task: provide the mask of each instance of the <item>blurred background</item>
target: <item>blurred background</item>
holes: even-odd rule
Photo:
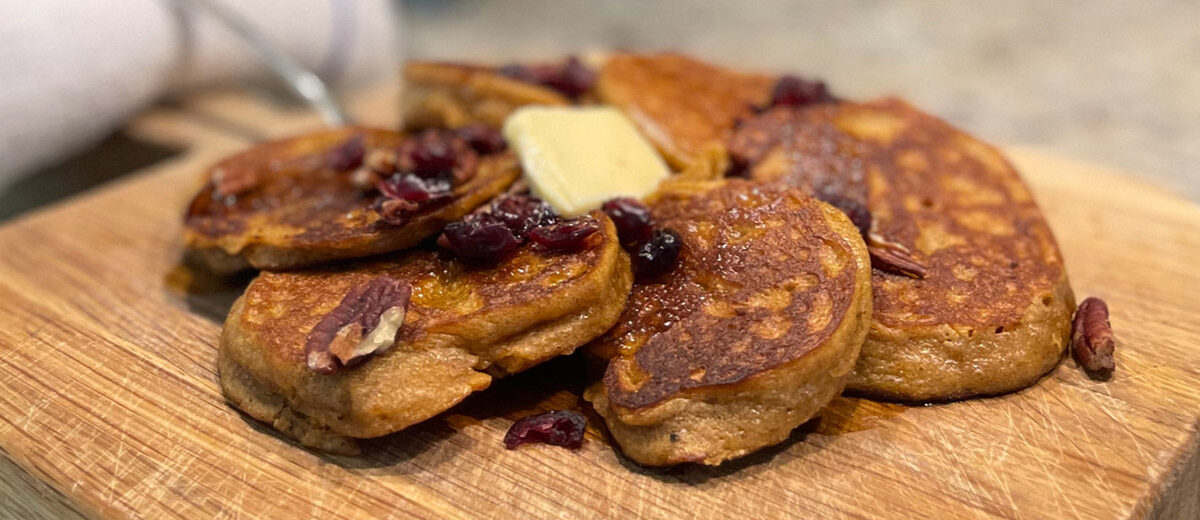
[[[998,145],[1033,146],[1065,157],[1122,171],[1199,202],[1200,198],[1200,2],[1161,0],[1134,2],[1037,1],[887,2],[860,0],[832,2],[761,1],[515,0],[476,1],[454,0],[254,0],[228,4],[257,24],[270,38],[345,94],[355,84],[395,80],[395,65],[407,58],[494,62],[534,60],[607,48],[684,51],[709,60],[741,68],[793,72],[826,80],[836,93],[854,99],[895,94]],[[9,2],[0,9],[0,119],[0,220],[127,174],[179,151],[146,149],[122,135],[120,122],[154,103],[214,84],[271,84],[265,71],[220,25],[188,11],[190,1],[130,0],[119,3],[48,0],[41,2]],[[56,86],[69,85],[63,93],[41,85],[52,74]],[[55,51],[78,59],[54,61]],[[106,17],[82,16],[102,7]],[[44,98],[47,92],[63,98],[61,103]],[[81,48],[103,57],[89,59]],[[105,98],[128,97],[120,104]],[[46,119],[64,120],[55,127]]]

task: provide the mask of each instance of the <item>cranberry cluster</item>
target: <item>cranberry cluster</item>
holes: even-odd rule
[[[675,231],[665,228],[655,228],[651,218],[649,209],[642,203],[632,198],[616,198],[603,203],[602,209],[614,223],[623,247],[631,254],[635,273],[641,278],[653,278],[671,270],[677,260],[682,248],[681,238]]]
[[[512,64],[501,67],[496,71],[501,75],[526,82],[541,85],[558,91],[572,99],[577,99],[590,90],[596,79],[596,74],[576,57],[571,56],[565,62],[557,64],[526,65]]]
[[[821,81],[806,79],[790,75],[785,75],[778,80],[773,89],[769,107],[780,106],[801,106],[810,104],[832,102],[837,100],[830,93],[825,83]]]
[[[481,125],[472,125],[455,130],[429,129],[404,140],[398,148],[390,153],[377,151],[368,155],[363,134],[357,134],[328,152],[326,162],[334,170],[351,172],[350,181],[368,192],[374,190],[380,194],[375,206],[384,222],[395,225],[403,224],[414,214],[448,203],[454,186],[468,180],[474,173],[480,156],[503,150],[507,145],[497,130]]]
[[[462,258],[475,261],[495,261],[527,241],[532,242],[548,250],[559,252],[572,252],[582,250],[587,244],[587,239],[600,230],[600,223],[587,215],[563,221],[546,202],[530,196],[513,194],[500,197],[493,201],[488,211],[479,211],[446,226],[438,240],[438,245]]]

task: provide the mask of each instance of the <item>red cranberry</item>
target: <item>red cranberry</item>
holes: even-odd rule
[[[614,223],[623,246],[629,249],[649,239],[653,232],[649,208],[636,199],[625,197],[612,199],[604,203],[601,208]]]
[[[375,184],[382,196],[377,203],[376,208],[384,222],[395,225],[403,224],[413,215],[430,208],[445,204],[453,200],[449,181],[434,179],[424,179],[411,174],[396,174]]]
[[[442,247],[465,259],[481,261],[494,261],[519,246],[521,242],[503,222],[488,213],[475,213],[461,220],[448,224],[437,242]]]
[[[595,219],[588,216],[584,216],[551,225],[546,225],[535,228],[529,233],[529,240],[550,250],[567,252],[578,251],[586,247],[588,238],[600,230],[600,223]]]
[[[553,76],[546,81],[546,85],[559,91],[572,98],[577,98],[588,92],[595,81],[595,73],[578,59],[572,55],[557,71]]]
[[[656,230],[650,239],[638,246],[632,258],[636,274],[640,277],[654,277],[670,271],[677,260],[682,248],[682,239],[674,230],[664,228]]]
[[[578,58],[571,56],[563,64],[527,65],[507,65],[499,68],[497,72],[502,75],[522,81],[542,85],[556,90],[573,99],[580,97],[590,89],[595,81],[595,72],[582,63]]]
[[[780,78],[773,88],[770,106],[797,106],[834,101],[824,82],[803,79],[795,76],[787,75]]]
[[[733,150],[729,150],[729,165],[725,173],[725,177],[740,178],[749,178],[750,170],[750,161],[746,158],[737,154]]]
[[[352,137],[346,141],[329,150],[326,161],[329,166],[335,170],[340,171],[349,171],[360,167],[363,163],[365,155],[364,136],[359,134]]]
[[[480,154],[491,154],[505,149],[507,145],[501,133],[497,130],[482,124],[474,124],[458,128],[455,132],[458,137],[466,141],[470,147]]]
[[[515,422],[505,435],[504,442],[507,449],[513,449],[523,444],[530,443],[542,443],[574,449],[581,448],[586,427],[586,418],[577,412],[565,410],[557,410],[536,415],[525,417]]]
[[[517,238],[525,238],[531,230],[537,227],[552,224],[558,221],[558,216],[548,204],[542,200],[524,195],[507,195],[498,198],[492,202],[491,212],[498,219],[505,223]]]
[[[409,174],[395,174],[377,184],[377,188],[385,197],[412,202],[420,203],[443,197],[449,197],[451,193],[451,185],[444,179],[428,179]]]
[[[439,130],[431,129],[423,132],[414,138],[407,150],[408,166],[414,174],[424,177],[446,175],[458,165],[458,155],[454,145],[454,136]]]

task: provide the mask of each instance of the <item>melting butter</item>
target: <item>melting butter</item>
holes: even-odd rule
[[[527,106],[514,112],[504,123],[503,133],[510,146],[519,156],[525,177],[534,195],[546,201],[560,214],[568,217],[578,215],[597,208],[608,199],[625,196],[639,199],[651,194],[669,173],[667,165],[624,114],[613,107],[567,107]]]

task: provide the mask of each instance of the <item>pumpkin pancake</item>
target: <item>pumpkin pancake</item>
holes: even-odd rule
[[[656,224],[678,231],[684,245],[675,267],[658,279],[637,282],[617,326],[589,345],[589,352],[610,360],[602,379],[585,393],[626,455],[643,465],[664,465],[692,462],[715,465],[785,440],[792,430],[812,417],[842,391],[867,331],[871,311],[870,262],[858,231],[841,212],[794,189],[739,180],[721,181],[678,180],[666,183],[649,205]]]
[[[392,259],[312,270],[260,273],[233,306],[224,326],[219,353],[220,380],[224,394],[231,404],[309,447],[340,453],[357,453],[355,438],[371,438],[398,431],[446,410],[470,394],[488,387],[492,378],[518,372],[553,357],[569,353],[615,324],[633,282],[628,256],[621,250],[612,223],[599,211],[592,215],[604,224],[580,252],[552,253],[528,243],[495,265],[471,265],[424,247],[398,255]],[[363,317],[362,337],[372,337],[385,325],[385,307],[399,307],[398,329],[385,329],[384,350],[357,365],[333,366],[321,373],[313,367],[313,340],[323,329],[330,353],[342,334],[340,327]],[[380,302],[394,296],[397,302]]]
[[[572,103],[570,96],[552,88],[503,74],[501,68],[451,63],[425,62],[410,62],[405,65],[403,73],[406,86],[402,98],[402,118],[406,129],[417,129],[430,127],[456,128],[475,123],[481,123],[494,128],[501,127],[505,118],[515,109],[528,104],[565,105]]]
[[[679,170],[698,168],[708,172],[723,173],[727,165],[723,152],[723,144],[739,119],[753,115],[756,107],[768,103],[775,80],[772,76],[733,72],[678,54],[664,53],[647,55],[617,54],[610,57],[601,70],[596,87],[596,95],[602,102],[615,105],[624,110],[673,167]]]
[[[907,401],[939,401],[1014,391],[1032,384],[1058,364],[1066,348],[1074,299],[1055,240],[1036,203],[1016,171],[994,148],[898,100],[888,99],[863,104],[831,103],[798,108],[777,107],[743,123],[730,141],[731,154],[747,162],[749,178],[798,187],[825,199],[842,197],[842,209],[865,205],[869,212],[869,244],[877,267],[896,267],[877,255],[897,254],[917,265],[905,275],[873,270],[874,318],[848,389],[871,397]]]
[[[406,135],[384,130],[349,127],[319,132],[258,145],[221,162],[211,170],[207,182],[191,203],[185,219],[184,233],[188,259],[223,274],[252,267],[260,269],[284,269],[398,250],[414,246],[503,191],[519,177],[519,166],[514,155],[504,152],[482,155],[470,152],[469,170],[461,182],[455,182],[447,202],[418,212],[400,221],[387,220],[377,209],[378,194],[373,187],[354,183],[354,175],[368,173],[361,167],[337,167],[337,154],[345,147],[355,147],[358,163],[378,155],[395,154],[405,141]]]

